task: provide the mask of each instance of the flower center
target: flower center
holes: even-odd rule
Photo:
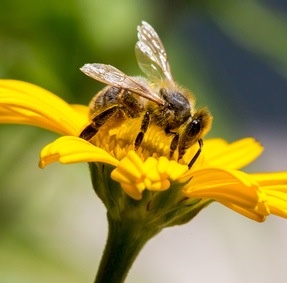
[[[105,150],[119,160],[125,157],[130,150],[134,150],[134,144],[141,127],[141,119],[127,119],[127,120],[115,122],[116,121],[108,121],[102,126],[96,135],[92,138],[91,143]],[[153,157],[157,159],[161,156],[165,156],[169,159],[178,161],[178,152],[176,149],[170,159],[170,146],[174,135],[167,135],[163,129],[156,125],[150,124],[139,147],[136,152],[142,160],[146,160],[149,157]],[[188,164],[198,150],[198,143],[188,149],[182,159],[178,163],[184,164]]]

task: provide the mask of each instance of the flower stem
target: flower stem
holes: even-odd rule
[[[131,223],[131,221],[119,220],[115,220],[108,215],[109,229],[107,242],[95,281],[95,283],[123,283],[134,261],[142,248],[150,238],[159,232],[158,229],[148,229],[137,223]]]

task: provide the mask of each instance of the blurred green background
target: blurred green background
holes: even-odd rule
[[[214,116],[214,126],[208,137],[222,137],[231,141],[246,136],[255,136],[266,146],[266,154],[247,170],[286,170],[287,75],[287,5],[285,0],[247,0],[215,1],[209,0],[154,1],[108,0],[104,1],[82,0],[43,1],[27,0],[0,0],[0,77],[28,81],[48,89],[71,103],[87,104],[93,95],[104,86],[83,75],[78,69],[85,63],[99,62],[113,65],[131,76],[140,74],[134,54],[134,47],[136,40],[136,26],[143,20],[149,22],[158,32],[167,50],[174,77],[178,82],[192,90],[196,96],[198,105],[207,105]],[[99,262],[106,235],[105,210],[92,191],[87,164],[63,166],[54,163],[44,170],[37,169],[39,152],[42,147],[56,138],[55,134],[27,126],[0,125],[0,282],[92,282]],[[191,224],[181,227],[168,229],[148,244],[133,267],[127,282],[272,282],[276,273],[276,282],[286,282],[285,263],[287,252],[286,236],[287,228],[285,221],[275,217],[260,225],[235,214],[217,204],[203,211]]]

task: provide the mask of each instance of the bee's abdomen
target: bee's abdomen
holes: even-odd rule
[[[99,92],[93,99],[90,104],[90,106],[91,110],[95,109],[99,109],[109,107],[109,106],[118,104],[118,98],[121,92],[125,90],[122,89],[117,87],[113,87],[109,86]]]

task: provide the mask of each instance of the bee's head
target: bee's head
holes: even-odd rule
[[[162,107],[163,107],[163,111],[168,111],[173,116],[174,128],[185,122],[191,115],[191,106],[188,99],[180,92],[179,92],[175,90],[169,90],[164,88],[160,88],[160,93],[165,103]]]

